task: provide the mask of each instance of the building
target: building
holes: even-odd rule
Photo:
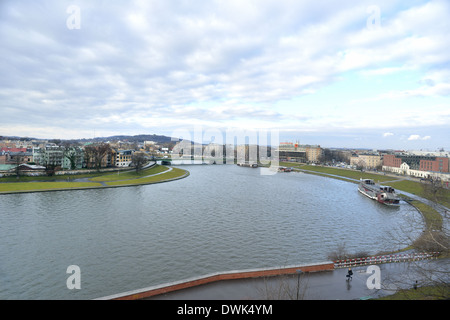
[[[72,170],[81,169],[84,167],[84,150],[80,147],[70,147],[64,149],[63,154],[64,157],[63,160],[62,168],[66,170],[68,169]]]
[[[358,168],[370,169],[374,169],[381,168],[383,164],[383,157],[379,155],[371,154],[360,154],[358,155],[353,155],[350,159],[350,165],[356,166]]]
[[[59,167],[66,170],[80,169],[83,168],[84,158],[84,152],[82,148],[78,147],[71,147],[67,148],[61,147],[54,145],[48,145],[44,147],[33,148],[33,160],[37,165]]]
[[[306,153],[306,158],[308,162],[314,163],[318,163],[323,153],[323,149],[319,146],[321,145],[306,145],[304,146]]]
[[[383,170],[405,175],[409,175],[425,179],[438,177],[444,181],[450,181],[450,162],[448,157],[420,154],[398,153],[396,154],[390,154],[384,155],[383,164]]]
[[[294,143],[290,142],[280,142],[278,149],[278,156],[280,161],[295,162],[307,162],[307,160],[306,149],[299,147],[301,146],[297,143],[299,142]]]
[[[133,150],[119,150],[114,152],[115,159],[114,164],[117,167],[128,167],[132,163],[132,159],[134,152]]]
[[[281,161],[302,162],[306,162],[315,163],[319,162],[321,157],[323,153],[323,149],[318,145],[302,145],[297,142],[296,143],[288,142],[281,142],[278,149],[279,157]]]
[[[47,167],[47,166],[62,167],[63,161],[63,149],[55,145],[48,145],[42,148],[41,147],[33,148],[33,155],[34,161],[37,165],[41,165]]]
[[[428,155],[423,155],[400,153],[402,154],[393,154],[385,155],[383,161],[383,166],[389,167],[400,168],[402,163],[406,163],[411,170],[427,171],[447,173],[449,172],[449,157],[444,157]]]
[[[0,164],[6,164],[17,165],[22,163],[26,163],[33,162],[33,155],[31,149],[24,148],[6,147],[2,147],[0,150]]]
[[[46,168],[44,166],[25,164],[21,164],[17,168],[21,175],[36,175],[36,173],[41,174],[42,174],[45,172]]]
[[[33,153],[30,151],[21,152],[23,151],[19,152],[9,152],[9,162],[12,163],[18,164],[22,163],[26,163],[33,162]]]
[[[394,154],[385,154],[383,158],[383,166],[389,167],[400,168],[401,164],[402,164],[402,160],[401,158],[397,158]]]

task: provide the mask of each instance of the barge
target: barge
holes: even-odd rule
[[[400,206],[400,199],[397,195],[394,188],[387,186],[383,186],[376,183],[371,179],[361,179],[357,190],[366,196],[383,204],[391,206]]]

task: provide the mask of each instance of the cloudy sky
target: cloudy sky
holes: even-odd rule
[[[334,147],[350,147],[436,150],[442,147],[450,151],[450,0],[405,0],[335,1],[266,0],[118,1],[82,0],[61,1],[25,1],[1,0],[0,8],[0,134],[64,139],[114,135],[157,134],[171,135],[182,130],[206,130],[213,128],[222,132],[235,128],[253,131],[271,130],[279,133],[280,140]]]

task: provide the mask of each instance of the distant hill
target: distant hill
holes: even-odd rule
[[[43,140],[52,141],[56,140],[63,141],[76,141],[80,142],[95,141],[99,142],[116,141],[142,142],[147,141],[153,141],[160,144],[164,143],[177,142],[180,140],[179,139],[166,136],[162,135],[150,134],[141,134],[139,135],[130,136],[128,135],[120,135],[105,137],[100,137],[85,139],[87,138],[81,139],[37,139],[28,137],[10,136],[0,136],[0,139],[17,140],[27,141],[32,140]]]
[[[85,140],[105,141],[119,141],[117,140],[124,141],[134,142],[153,141],[159,143],[164,143],[175,142],[179,141],[179,139],[168,137],[168,136],[152,134],[141,134],[139,135],[132,136],[124,135],[118,135],[107,137],[99,137],[92,139],[82,139]]]

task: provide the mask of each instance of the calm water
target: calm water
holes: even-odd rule
[[[365,251],[372,254],[385,249],[397,249],[399,235],[408,224],[409,218],[420,219],[418,213],[405,203],[398,209],[386,207],[359,194],[355,184],[302,173],[281,173],[270,176],[260,175],[259,169],[243,168],[233,165],[182,166],[192,173],[188,178],[168,183],[115,189],[7,195],[0,196],[0,299],[91,299],[220,271],[266,267],[282,267],[287,265],[326,261],[328,254],[344,242],[349,252]],[[69,265],[78,265],[81,270],[81,290],[67,290],[66,281],[69,276],[66,272]]]

